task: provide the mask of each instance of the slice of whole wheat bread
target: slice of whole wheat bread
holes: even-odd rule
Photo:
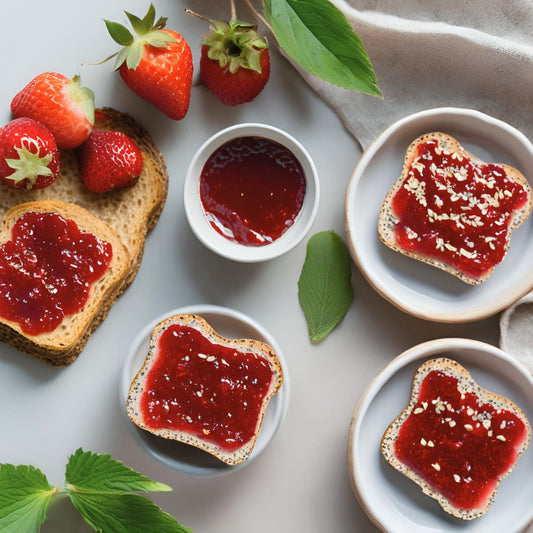
[[[0,182],[0,218],[12,207],[25,202],[49,200],[75,204],[87,210],[111,227],[118,236],[128,253],[128,267],[125,279],[120,288],[120,292],[124,291],[134,279],[140,266],[147,234],[156,224],[166,201],[168,186],[168,175],[166,165],[161,153],[146,130],[132,117],[111,108],[103,108],[96,111],[96,119],[94,129],[98,131],[111,130],[122,131],[132,138],[139,147],[143,155],[143,169],[138,181],[133,187],[121,189],[107,193],[93,193],[86,188],[79,177],[77,159],[74,150],[61,150],[61,171],[56,181],[50,186],[44,189],[14,189]],[[40,349],[37,353],[32,342],[23,342],[20,338],[15,346],[20,349],[43,358],[56,365],[63,365],[72,362],[79,354],[94,330],[107,314],[114,299],[104,306],[78,343],[67,351],[63,350],[48,353]]]
[[[266,409],[271,399],[281,386],[283,381],[283,374],[280,362],[276,354],[271,347],[261,341],[249,339],[239,340],[230,340],[220,336],[213,329],[202,317],[192,314],[184,314],[170,317],[159,323],[153,330],[150,341],[149,352],[143,364],[131,384],[126,404],[128,416],[140,428],[166,439],[175,440],[201,449],[213,455],[228,465],[235,465],[243,462],[250,456],[255,446],[263,420]],[[141,406],[142,397],[147,388],[146,383],[151,369],[162,356],[158,348],[158,341],[165,330],[175,324],[196,329],[207,339],[214,344],[233,348],[237,354],[252,354],[267,364],[271,372],[271,378],[255,422],[255,428],[252,438],[235,450],[228,451],[207,437],[199,436],[192,432],[163,428],[159,429],[150,427],[143,417]],[[218,362],[216,357],[207,353],[197,355],[207,360],[207,365],[224,364],[224,361]],[[186,416],[185,412],[179,414]]]
[[[482,161],[462,147],[456,139],[442,132],[430,132],[419,137],[412,142],[407,149],[401,175],[395,182],[387,194],[382,204],[378,218],[378,231],[379,237],[383,243],[393,250],[415,259],[431,265],[452,274],[468,284],[475,285],[487,280],[492,274],[494,270],[494,265],[480,277],[475,277],[438,258],[427,256],[420,252],[406,249],[398,241],[396,234],[396,229],[399,219],[392,206],[393,200],[398,191],[404,186],[409,178],[411,169],[418,156],[418,147],[428,141],[437,141],[441,149],[459,156],[458,160],[463,157],[468,158],[478,164],[483,165]],[[519,184],[525,189],[528,198],[524,206],[513,212],[507,222],[508,226],[507,237],[504,253],[507,251],[512,232],[526,220],[530,213],[533,205],[533,192],[527,178],[515,168],[505,164],[498,164],[505,172],[509,179]]]
[[[122,292],[130,267],[130,257],[127,250],[114,230],[101,220],[85,209],[75,204],[53,201],[38,201],[19,204],[4,214],[0,231],[0,244],[11,240],[13,227],[24,213],[50,213],[59,215],[65,219],[74,221],[80,231],[94,235],[101,240],[111,244],[112,254],[110,265],[101,278],[91,285],[88,299],[80,311],[64,317],[62,321],[53,331],[34,335],[24,332],[19,323],[0,317],[0,340],[8,343],[20,350],[41,358],[55,365],[63,365],[69,363],[79,354],[89,335],[107,314],[116,297]],[[32,297],[29,293],[27,298],[31,302]]]
[[[388,427],[381,440],[381,453],[390,465],[420,486],[423,492],[438,502],[446,512],[458,518],[469,520],[480,517],[487,512],[493,503],[500,482],[511,473],[518,459],[528,447],[531,437],[531,427],[523,411],[510,400],[487,390],[478,385],[467,370],[456,361],[446,358],[436,358],[425,362],[417,369],[412,382],[411,395],[408,405]],[[459,453],[459,448],[463,446],[465,450],[470,446],[512,447],[516,457],[508,467],[502,467],[492,489],[478,507],[465,508],[454,505],[450,500],[450,493],[446,494],[422,475],[416,472],[413,465],[408,465],[399,457],[395,448],[402,426],[411,417],[424,417],[426,410],[439,419],[438,423],[432,418],[436,425],[432,427],[436,435],[429,433],[426,422],[430,419],[418,418],[424,425],[423,438],[409,445],[419,447],[416,451],[421,461],[430,461],[433,457],[425,454],[434,452],[440,463],[430,464],[441,475],[449,477],[452,485],[459,487],[461,483],[466,483],[467,491],[472,479],[464,478],[465,465],[461,463],[462,459],[456,459],[457,465],[449,464],[445,452],[438,450],[441,446],[449,450],[453,444],[454,456]],[[457,379],[457,390],[463,400],[466,395],[473,394],[478,402],[474,408],[458,407],[440,396],[433,401],[421,401],[419,395],[424,379],[435,370]],[[468,475],[479,475],[483,468],[479,458],[483,450],[474,447],[468,452],[470,461],[466,468]],[[514,416],[524,424],[524,434],[513,438],[512,425],[516,426],[516,422],[500,423],[495,416]],[[496,448],[492,448],[491,462],[497,461]],[[488,403],[495,409],[492,414],[485,408]],[[454,430],[454,437],[444,432]],[[489,441],[480,441],[480,434]],[[466,418],[469,423],[463,424]]]

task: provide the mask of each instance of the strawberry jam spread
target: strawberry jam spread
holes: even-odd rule
[[[112,256],[112,245],[89,233],[81,232],[74,221],[65,219],[61,215],[54,213],[27,212],[21,216],[12,229],[11,240],[0,245],[0,317],[18,323],[25,334],[36,335],[54,331],[66,316],[79,312],[87,301],[92,283],[99,279],[108,269]]]
[[[172,324],[159,337],[156,359],[147,376],[146,384],[140,402],[141,413],[145,424],[152,429],[166,429],[182,431],[213,443],[230,452],[239,448],[253,437],[259,418],[262,405],[274,375],[267,360],[255,354],[240,352],[231,347],[214,344],[194,327]]]
[[[458,379],[441,371],[432,371],[426,376],[421,385],[416,405],[407,419],[402,423],[394,450],[400,460],[428,482],[434,490],[445,496],[454,506],[465,510],[483,507],[500,479],[512,468],[517,458],[517,451],[527,437],[527,429],[521,419],[509,410],[496,408],[492,404],[481,402],[473,392],[463,393],[458,389]]]
[[[418,151],[411,164],[405,181],[393,198],[392,209],[399,220],[395,228],[396,238],[402,248],[443,262],[477,280],[504,258],[508,239],[509,224],[513,214],[527,203],[528,195],[526,189],[508,177],[504,168],[496,164],[484,164],[442,148],[437,140],[430,140],[418,145]]]
[[[212,227],[229,240],[249,246],[260,246],[268,244],[279,238],[294,222],[302,207],[306,190],[305,174],[299,161],[290,150],[278,143],[262,137],[247,136],[233,139],[218,148],[209,158],[205,164],[201,174],[199,191],[202,205],[207,218]]]

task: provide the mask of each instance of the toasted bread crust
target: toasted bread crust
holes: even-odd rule
[[[141,264],[146,236],[158,221],[166,200],[168,189],[168,174],[163,157],[146,130],[130,116],[110,108],[103,108],[96,111],[95,131],[112,130],[122,131],[132,138],[142,151],[144,161],[143,170],[135,186],[118,190],[108,193],[94,193],[85,188],[79,176],[76,154],[71,150],[61,150],[61,171],[56,181],[50,186],[44,189],[14,189],[0,182],[0,218],[13,207],[19,204],[34,201],[57,201],[74,204],[82,207],[103,221],[114,230],[128,253],[128,267],[123,282],[101,307],[78,344],[67,349],[59,345],[46,348],[37,346],[32,339],[17,334],[8,341],[16,348],[42,358],[55,365],[64,365],[73,362],[82,350],[92,333],[107,315],[114,301],[133,281]]]
[[[239,340],[230,340],[219,335],[202,317],[192,314],[184,314],[182,315],[175,315],[164,320],[155,327],[151,335],[149,352],[141,368],[131,383],[126,404],[127,413],[130,419],[140,428],[166,439],[175,440],[201,449],[213,455],[228,465],[235,465],[243,462],[250,456],[254,448],[263,420],[266,409],[271,399],[281,386],[283,381],[283,374],[281,364],[276,354],[271,347],[261,341],[249,339]],[[151,367],[157,359],[157,343],[162,333],[172,324],[177,324],[194,328],[201,332],[211,342],[234,348],[237,352],[246,353],[253,353],[259,355],[268,362],[273,374],[269,389],[263,401],[261,410],[257,421],[253,438],[237,450],[230,452],[222,449],[214,443],[186,432],[166,429],[154,429],[149,427],[144,423],[140,407],[141,398],[145,388],[145,381]]]
[[[412,413],[417,403],[417,399],[421,384],[429,373],[435,370],[439,370],[458,379],[458,388],[463,393],[474,393],[482,402],[491,404],[498,409],[504,409],[513,413],[523,421],[527,430],[527,436],[517,453],[517,460],[527,448],[531,439],[531,428],[525,415],[519,407],[510,400],[487,390],[478,385],[467,370],[454,360],[443,358],[437,358],[425,362],[417,369],[412,382],[411,395],[408,405],[388,427],[381,440],[381,452],[387,462],[397,470],[419,485],[424,493],[438,501],[444,510],[455,517],[467,520],[478,518],[487,512],[492,505],[501,481],[510,474],[513,468],[509,469],[498,481],[485,507],[468,510],[455,507],[445,496],[435,490],[429,483],[403,463],[396,455],[394,449],[402,424]]]
[[[392,202],[395,195],[405,182],[411,164],[416,157],[418,145],[430,140],[438,140],[443,149],[468,158],[481,164],[481,160],[463,148],[456,139],[444,133],[438,132],[432,132],[423,135],[414,140],[407,149],[401,174],[387,194],[382,204],[378,218],[378,234],[381,241],[391,249],[409,257],[423,262],[445,271],[457,277],[467,284],[476,285],[485,281],[493,274],[494,267],[479,278],[474,278],[444,262],[403,248],[396,239],[395,230],[398,220],[392,209]],[[528,195],[528,202],[519,210],[514,213],[509,223],[508,236],[505,250],[507,250],[512,232],[522,224],[530,214],[533,204],[533,192],[527,178],[516,169],[508,165],[499,163],[504,168],[509,178],[523,186],[526,190]]]
[[[0,232],[0,244],[10,240],[12,228],[22,215],[29,212],[46,213],[55,213],[69,220],[73,220],[81,231],[92,234],[102,240],[111,244],[113,253],[111,262],[107,271],[91,288],[89,299],[80,312],[65,317],[60,325],[52,332],[35,335],[24,333],[18,323],[0,318],[0,340],[8,343],[21,350],[41,358],[55,365],[63,365],[71,360],[88,337],[87,331],[92,331],[106,314],[115,298],[123,289],[124,281],[129,269],[130,259],[128,252],[112,228],[91,213],[77,205],[54,201],[41,201],[19,204],[7,212],[2,220]]]

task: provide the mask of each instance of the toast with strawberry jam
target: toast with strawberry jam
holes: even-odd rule
[[[505,258],[512,232],[529,216],[532,206],[533,192],[525,176],[515,168],[505,164],[485,163],[467,151],[451,136],[438,132],[432,132],[415,139],[407,150],[401,175],[387,194],[380,211],[378,221],[379,238],[391,249],[449,272],[469,284],[476,285],[488,279],[494,271],[494,267]]]
[[[141,368],[131,384],[127,400],[127,413],[131,420],[142,429],[161,437],[194,446],[213,455],[228,465],[236,465],[248,459],[254,449],[268,404],[283,383],[283,373],[278,356],[270,346],[257,340],[230,340],[219,336],[201,316],[190,314],[171,316],[159,323],[152,332],[148,354]]]
[[[387,428],[381,442],[381,452],[389,464],[420,486],[424,493],[437,500],[445,511],[458,518],[469,520],[479,517],[488,511],[494,500],[499,484],[513,469],[519,457],[525,452],[531,437],[531,428],[525,415],[518,406],[509,400],[484,389],[475,382],[467,370],[455,361],[445,358],[438,358],[424,362],[415,373],[409,403],[397,418]]]
[[[105,193],[91,192],[80,179],[78,160],[74,150],[60,150],[61,166],[59,175],[53,184],[43,189],[15,189],[0,181],[0,219],[12,208],[26,202],[61,202],[78,206],[99,220],[97,225],[102,224],[109,227],[118,240],[115,249],[126,249],[120,260],[126,267],[117,293],[124,291],[134,279],[140,266],[147,234],[156,225],[166,200],[168,187],[168,176],[165,162],[160,152],[145,129],[130,116],[110,108],[96,110],[94,131],[120,131],[129,136],[139,148],[143,157],[142,171],[134,186]],[[75,342],[65,341],[56,333],[50,335],[51,342],[40,343],[40,339],[27,338],[15,327],[2,326],[3,332],[0,339],[9,342],[16,347],[58,365],[68,364],[78,356],[92,332],[107,313],[114,300],[115,295],[99,308],[85,331]],[[75,328],[74,337],[82,333]]]
[[[0,340],[56,365],[63,365],[71,362],[79,354],[92,332],[105,317],[115,299],[124,289],[130,266],[130,255],[115,231],[99,218],[78,205],[55,201],[39,201],[19,204],[4,214],[0,230]]]

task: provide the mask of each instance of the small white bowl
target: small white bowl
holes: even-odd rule
[[[294,137],[280,129],[269,125],[256,123],[244,123],[223,129],[204,142],[194,156],[189,166],[184,187],[184,205],[187,218],[193,232],[205,246],[223,257],[241,262],[260,262],[280,256],[296,246],[308,233],[316,215],[319,199],[319,181],[314,163],[307,151]],[[229,240],[217,232],[208,221],[201,203],[199,192],[199,180],[204,165],[214,151],[230,140],[245,136],[256,136],[266,138],[283,145],[294,154],[302,166],[306,180],[306,192],[301,210],[292,226],[273,242],[263,246],[247,246]]]
[[[389,249],[379,240],[377,226],[378,215],[385,196],[401,173],[406,149],[413,140],[424,133],[439,131],[452,135],[469,151],[486,162],[506,163],[520,170],[533,186],[533,145],[523,134],[508,124],[474,110],[455,108],[436,108],[410,115],[390,126],[367,148],[356,167],[347,188],[345,211],[345,220],[348,242],[352,257],[365,277],[377,292],[400,309],[417,317],[438,322],[456,323],[477,320],[490,316],[507,307],[533,288],[533,215],[512,233],[508,253],[489,279],[477,286],[470,286],[448,273]]]
[[[521,533],[533,518],[533,485],[530,480],[533,469],[533,445],[519,458],[515,469],[501,482],[491,509],[481,517],[468,522],[455,518],[445,512],[435,500],[425,495],[415,483],[392,468],[381,455],[380,447],[381,439],[388,426],[406,406],[411,394],[411,383],[416,370],[425,360],[442,356],[455,360],[469,371],[476,382],[485,389],[510,399],[522,409],[529,421],[533,421],[533,376],[522,364],[498,348],[475,340],[448,338],[426,342],[411,348],[394,359],[369,385],[356,406],[350,426],[347,450],[348,471],[354,492],[368,516],[381,530],[399,533],[426,533],[439,531],[469,533]]]
[[[271,334],[253,319],[242,313],[223,307],[211,305],[194,305],[173,310],[158,317],[144,327],[133,341],[123,365],[120,384],[120,403],[123,412],[128,421],[132,436],[148,454],[169,468],[189,474],[200,475],[212,475],[236,471],[248,464],[263,452],[274,436],[286,415],[290,391],[289,375],[287,366],[280,347]],[[139,428],[131,422],[126,412],[126,401],[130,385],[143,363],[148,353],[151,332],[158,323],[169,316],[187,313],[201,315],[213,328],[220,335],[230,339],[248,338],[263,341],[272,347],[280,360],[284,378],[282,386],[269,402],[255,447],[250,457],[244,462],[234,466],[227,465],[207,452],[183,443],[161,438]]]

